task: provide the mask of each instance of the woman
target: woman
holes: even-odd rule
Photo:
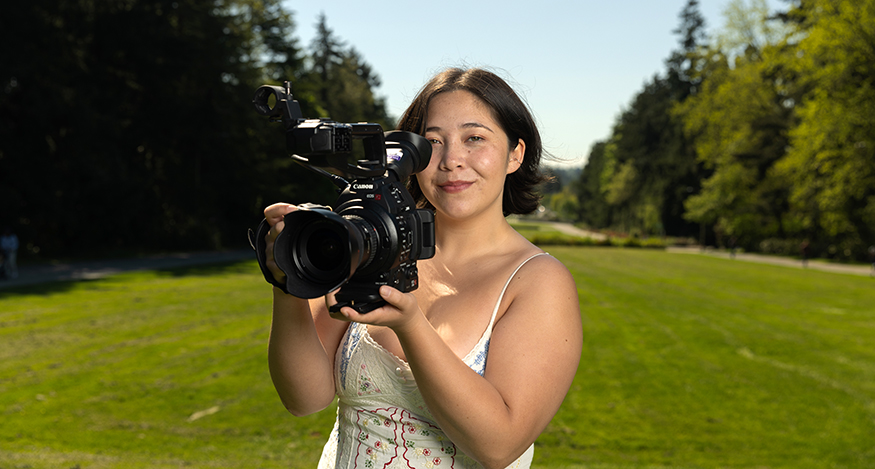
[[[530,467],[534,442],[557,411],[570,386],[579,361],[583,338],[575,283],[564,266],[519,235],[504,218],[508,214],[533,212],[538,200],[533,188],[541,179],[538,169],[542,146],[533,118],[521,100],[504,81],[488,71],[450,69],[431,79],[401,118],[400,129],[423,134],[433,147],[429,167],[410,178],[411,192],[422,205],[435,209],[436,253],[432,259],[418,261],[420,288],[409,294],[384,286],[379,292],[389,305],[362,315],[347,306],[330,315],[327,306],[334,299],[306,300],[294,298],[275,288],[269,359],[272,378],[284,405],[295,415],[309,414],[327,408],[339,395],[338,420],[321,458],[319,468],[384,467],[424,468],[439,467]],[[272,231],[267,235],[267,258],[272,259],[272,243],[283,227],[282,217],[296,207],[278,203],[264,210]],[[268,262],[276,279],[284,278],[283,272]]]

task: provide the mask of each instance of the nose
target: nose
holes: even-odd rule
[[[451,140],[444,144],[439,155],[439,169],[447,171],[450,171],[456,168],[460,168],[464,166],[466,153],[462,145]]]

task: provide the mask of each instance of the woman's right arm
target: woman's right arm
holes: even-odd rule
[[[279,288],[273,287],[273,312],[268,352],[269,369],[275,387],[285,407],[296,416],[307,415],[324,409],[333,402],[335,391],[333,372],[335,353],[349,323],[330,318],[324,298],[309,300],[298,298],[284,293]],[[283,228],[283,216],[287,213],[294,211],[296,207],[286,204],[275,204],[265,209],[265,216],[272,227],[266,238],[268,267],[279,281],[285,274],[273,263],[273,244],[276,237]]]

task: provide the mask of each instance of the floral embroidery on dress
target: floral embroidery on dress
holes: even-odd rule
[[[360,371],[358,377],[358,387],[357,394],[360,396],[375,394],[377,394],[381,392],[379,388],[371,377],[366,364],[360,364]]]
[[[438,466],[453,468],[455,464],[456,449],[454,444],[445,437],[438,427],[428,421],[417,417],[403,409],[401,413],[402,439],[406,448],[402,456],[410,467],[432,469]],[[431,446],[423,446],[416,443],[426,443]],[[439,444],[439,448],[434,447]]]
[[[455,467],[457,452],[455,445],[443,435],[439,428],[433,424],[397,407],[372,409],[356,409],[354,419],[360,430],[356,436],[356,448],[352,456],[354,467],[363,467],[368,469],[394,467],[399,464],[406,468],[442,469]]]
[[[398,449],[394,442],[397,426],[393,424],[394,416],[399,411],[396,407],[368,410],[360,409],[356,411],[358,427],[363,429],[357,435],[358,444],[355,457],[355,467],[364,467],[370,469],[378,467],[386,467],[398,456]]]

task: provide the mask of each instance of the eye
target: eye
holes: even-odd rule
[[[483,141],[484,139],[484,138],[480,136],[474,135],[475,136],[471,136],[467,139],[470,141],[476,142]]]

